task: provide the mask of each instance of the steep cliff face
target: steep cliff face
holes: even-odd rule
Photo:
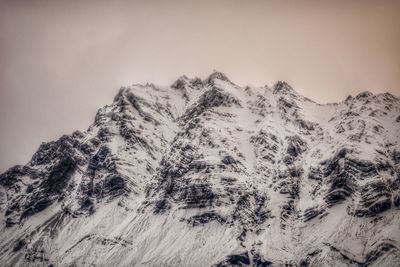
[[[285,82],[279,82],[272,87],[238,87],[223,74],[216,71],[203,81],[182,76],[171,87],[161,87],[149,84],[121,88],[111,105],[100,108],[94,122],[86,131],[63,136],[58,141],[42,144],[26,166],[14,166],[0,176],[0,264],[5,265],[62,266],[280,266],[396,266],[400,260],[400,99],[390,94],[374,95],[366,91],[339,103],[320,105],[300,95]]]

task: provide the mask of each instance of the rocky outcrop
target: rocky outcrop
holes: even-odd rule
[[[211,108],[222,106],[228,106],[235,105],[240,106],[240,101],[232,96],[228,93],[224,92],[223,90],[215,86],[208,90],[201,95],[196,103],[186,111],[185,115],[182,118],[184,121],[198,116],[207,110]]]

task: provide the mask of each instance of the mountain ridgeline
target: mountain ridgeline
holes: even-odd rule
[[[272,87],[241,87],[234,84],[223,73],[215,72],[204,80],[182,76],[172,86],[136,85],[121,88],[111,104],[98,110],[93,124],[84,132],[76,131],[55,141],[42,144],[26,165],[12,167],[0,176],[0,262],[2,266],[267,266],[395,266],[400,263],[400,99],[388,93],[375,95],[365,91],[338,103],[321,105],[302,96],[284,82],[278,82]]]

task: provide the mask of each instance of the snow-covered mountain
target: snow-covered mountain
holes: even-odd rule
[[[400,99],[388,93],[376,95],[364,91],[339,103],[320,105],[300,95],[284,82],[278,82],[272,87],[238,87],[222,73],[214,72],[205,80],[183,76],[171,86],[135,85],[121,88],[112,104],[99,109],[92,125],[84,132],[77,131],[54,142],[43,143],[26,166],[15,166],[0,176],[0,262],[2,266],[285,266],[398,266],[400,262]]]

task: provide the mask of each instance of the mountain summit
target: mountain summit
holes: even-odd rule
[[[396,266],[400,260],[400,98],[387,93],[376,95],[365,92],[338,103],[322,105],[303,97],[285,82],[278,82],[272,87],[240,87],[232,83],[223,73],[215,72],[204,80],[182,76],[168,88],[151,84],[122,87],[111,104],[98,110],[93,124],[84,132],[77,131],[52,142],[42,144],[26,165],[12,167],[0,176],[0,263],[4,266],[245,266]]]

